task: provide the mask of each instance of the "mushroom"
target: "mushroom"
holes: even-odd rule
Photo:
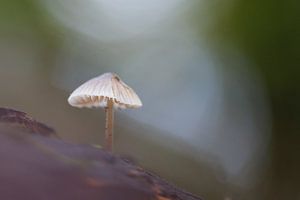
[[[93,107],[104,107],[106,115],[105,134],[105,149],[112,152],[113,146],[113,138],[114,108],[118,108],[122,109],[129,108],[138,108],[142,106],[142,102],[132,88],[131,88],[122,81],[119,76],[114,73],[105,73],[97,77],[91,79],[80,86],[75,90],[72,93],[68,99],[68,103],[72,106],[81,108],[86,107],[90,108]]]

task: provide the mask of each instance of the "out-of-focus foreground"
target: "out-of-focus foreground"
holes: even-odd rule
[[[138,93],[144,104],[143,109],[117,111],[115,147],[118,154],[128,155],[134,158],[146,168],[159,174],[169,181],[207,199],[300,199],[299,187],[300,183],[300,136],[299,132],[300,120],[300,77],[299,60],[300,32],[299,28],[300,6],[297,1],[291,0],[280,2],[265,0],[246,1],[242,0],[228,1],[140,0],[116,1],[96,0],[24,0],[20,1],[2,0],[0,6],[0,106],[13,108],[24,111],[55,128],[59,136],[75,143],[103,144],[104,112],[100,109],[89,110],[71,108],[67,103],[67,98],[71,91],[88,79],[108,71],[116,72]]]
[[[69,143],[57,138],[55,131],[44,124],[33,119],[25,113],[11,109],[0,108],[0,159],[2,163],[0,167],[0,199],[23,200],[38,200],[42,199],[49,200],[53,199],[60,200],[86,199],[93,200],[103,199],[110,200],[190,200],[202,200],[194,195],[177,188],[155,175],[146,171],[139,166],[125,158],[120,157],[98,147],[94,147],[90,145],[82,145]]]

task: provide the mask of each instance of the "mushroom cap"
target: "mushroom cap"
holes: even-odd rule
[[[107,107],[107,103],[109,99],[113,100],[115,108],[137,108],[142,106],[142,102],[132,88],[131,88],[122,81],[119,76],[114,73],[105,73],[88,81],[83,84],[76,89],[72,93],[68,99],[68,103],[72,106],[81,108],[84,107]]]

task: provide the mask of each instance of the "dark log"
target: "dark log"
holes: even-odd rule
[[[148,172],[126,159],[89,145],[79,145],[66,142],[54,137],[48,136],[55,136],[54,130],[47,126],[29,117],[24,113],[10,109],[0,108],[0,199],[15,200],[21,199],[24,200],[78,200],[86,199],[91,200],[196,200],[200,200],[200,198],[176,188],[164,180],[152,173]]]

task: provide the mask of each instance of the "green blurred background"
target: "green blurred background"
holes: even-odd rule
[[[68,96],[75,88],[88,79],[109,71],[115,72],[138,93],[144,104],[140,110],[124,110],[116,112],[115,145],[116,153],[131,157],[143,166],[179,186],[206,199],[222,199],[226,200],[243,199],[300,199],[300,68],[300,2],[295,0],[280,1],[258,0],[249,1],[241,0],[221,1],[147,0],[85,0],[1,0],[0,8],[0,106],[21,110],[53,127],[63,139],[76,143],[103,144],[104,114],[102,109],[78,109],[70,107],[67,103]]]

